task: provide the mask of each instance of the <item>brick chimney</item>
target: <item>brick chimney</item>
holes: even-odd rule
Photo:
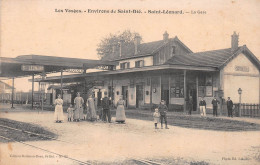
[[[239,35],[240,34],[236,34],[235,30],[232,36],[231,34],[231,51],[233,54],[235,50],[236,51],[238,49]]]
[[[134,39],[135,51],[135,55],[138,54],[139,50],[140,43],[141,41],[141,37],[138,35],[136,35]]]
[[[169,35],[166,30],[165,33],[163,35],[163,39],[166,43],[167,42],[169,38]]]

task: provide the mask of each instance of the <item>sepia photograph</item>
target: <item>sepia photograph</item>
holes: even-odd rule
[[[175,165],[260,165],[260,17],[260,0],[196,0],[163,1],[155,0],[75,0],[0,0],[0,7],[0,165]]]

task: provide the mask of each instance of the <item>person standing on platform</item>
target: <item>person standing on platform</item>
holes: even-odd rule
[[[62,122],[64,117],[63,114],[63,99],[62,101],[61,96],[62,95],[58,94],[58,98],[54,101],[55,107],[54,120],[55,118],[56,123],[60,123]]]
[[[155,129],[159,129],[158,128],[157,126],[160,121],[160,114],[158,108],[155,108],[155,111],[153,115],[154,119],[154,120]]]
[[[217,111],[219,102],[216,98],[215,96],[213,100],[212,99],[213,111],[213,118],[214,116],[217,117]]]
[[[107,96],[107,92],[105,90],[104,95],[105,96],[102,100],[102,106],[103,114],[102,112],[103,121],[111,123],[111,119],[110,104],[110,100]]]
[[[95,100],[92,96],[92,94],[90,94],[88,99],[87,100],[86,104],[88,109],[87,119],[89,119],[91,121],[95,121],[97,120],[96,109],[96,105]]]
[[[117,103],[116,118],[116,122],[121,123],[125,123],[126,118],[125,113],[125,101],[123,100],[123,96],[120,96],[120,97]]]
[[[227,102],[228,118],[229,117],[233,117],[232,111],[233,109],[233,103],[231,99],[230,98],[229,96]]]
[[[75,110],[74,115],[74,119],[75,121],[79,121],[83,119],[84,118],[83,113],[83,108],[84,100],[81,96],[80,98],[80,94],[78,91],[77,96],[74,100]]]
[[[199,103],[201,116],[204,116],[205,118],[206,114],[206,100],[205,102],[204,97],[202,97]]]
[[[72,104],[71,103],[68,109],[67,108],[68,117],[68,121],[73,121],[73,113],[74,109]]]
[[[169,129],[167,125],[167,116],[168,108],[165,104],[165,102],[163,99],[160,103],[158,109],[159,109],[161,124],[161,129],[163,129],[163,119],[165,122],[165,129]]]

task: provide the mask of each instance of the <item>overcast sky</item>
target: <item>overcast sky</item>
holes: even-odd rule
[[[108,1],[102,0],[79,0],[75,1],[71,0],[1,0],[1,56],[6,57],[15,57],[19,55],[26,55],[30,54],[93,59],[98,59],[96,48],[101,39],[112,33],[122,32],[126,29],[137,32],[141,34],[144,42],[148,42],[157,40],[161,40],[165,31],[169,33],[170,37],[176,36],[194,52],[226,48],[230,47],[231,43],[231,34],[236,30],[239,34],[239,43],[241,46],[246,44],[251,51],[260,59],[260,22],[260,0],[239,1],[217,0],[181,0],[175,1],[145,0],[137,1],[133,0],[129,1],[119,0]],[[110,14],[70,13],[66,13],[64,9],[75,9],[84,11],[90,9],[112,9],[116,10],[121,9],[140,9],[144,12],[141,14]],[[144,13],[145,10],[183,10],[184,12],[199,11],[206,11],[206,14],[183,14],[179,15],[155,14]],[[30,88],[30,84],[23,78],[16,86],[17,89],[25,91]],[[55,9],[60,9],[64,12],[55,12]]]

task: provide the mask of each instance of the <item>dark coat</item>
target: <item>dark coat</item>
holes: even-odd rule
[[[163,104],[159,104],[158,108],[161,116],[167,115],[166,114],[168,110],[168,107],[167,106]]]
[[[206,104],[205,100],[201,100],[199,103],[199,106],[205,106],[206,108]]]
[[[108,97],[104,97],[102,100],[102,108],[105,109],[109,109],[110,107],[110,101]]]
[[[220,102],[216,99],[213,99],[212,101],[212,105],[215,107],[217,107],[219,103]]]
[[[233,104],[232,100],[227,100],[227,107],[228,109],[232,109],[233,108]]]

